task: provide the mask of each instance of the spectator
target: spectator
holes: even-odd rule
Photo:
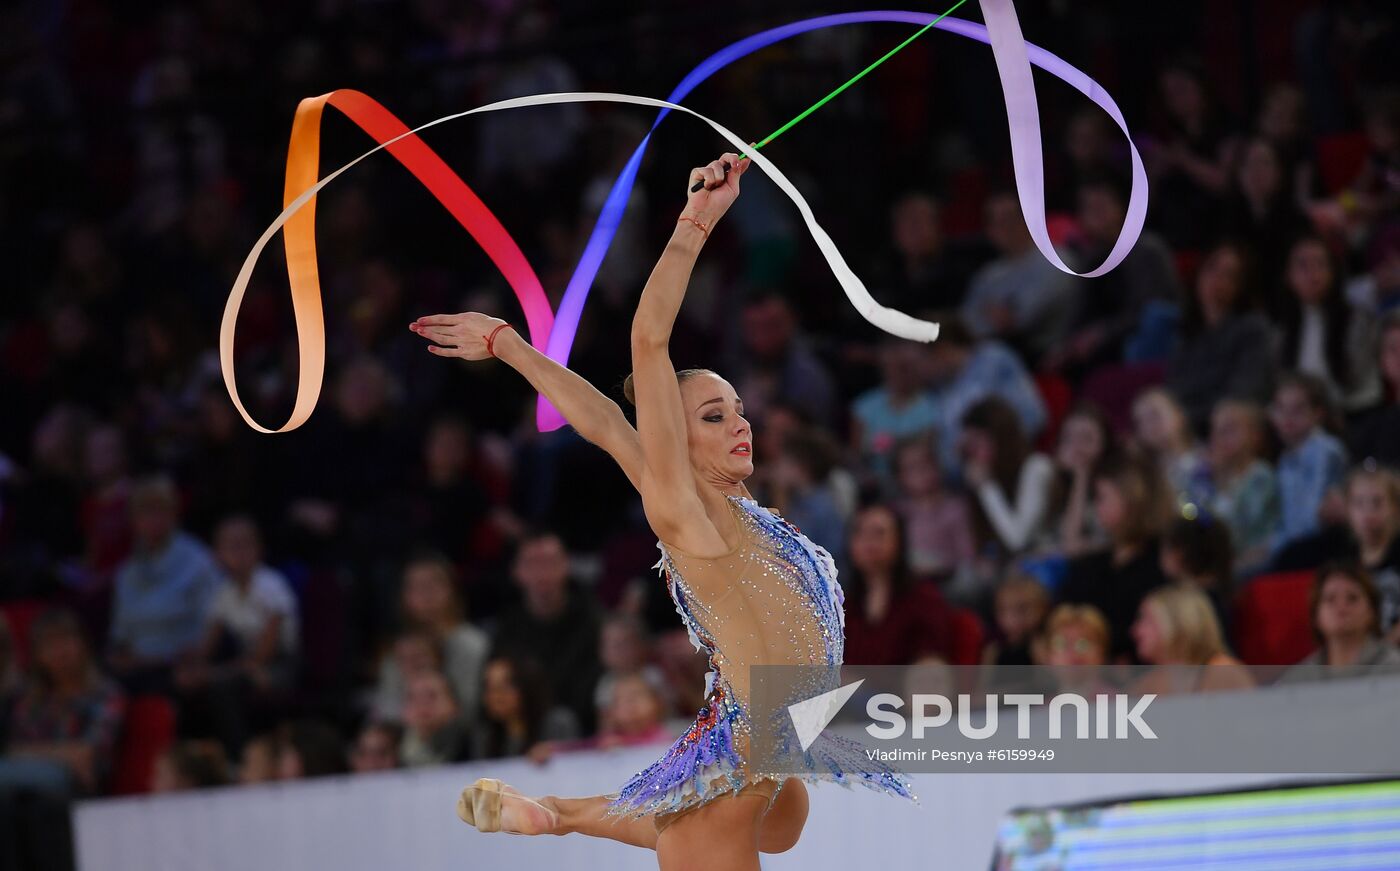
[[[911,570],[915,573],[946,580],[961,566],[970,564],[976,553],[969,509],[965,498],[944,487],[933,434],[902,439],[893,452],[898,498],[894,504],[908,532],[908,557]]]
[[[407,680],[403,716],[404,730],[400,748],[400,757],[405,767],[418,767],[462,761],[466,758],[467,731],[462,725],[460,708],[447,677],[439,671],[419,672]]]
[[[401,766],[400,747],[404,737],[404,730],[395,723],[385,722],[372,722],[365,725],[358,735],[350,755],[351,770],[356,773],[366,773],[393,770]]]
[[[1379,616],[1381,628],[1392,643],[1400,643],[1400,477],[1391,469],[1364,464],[1349,474],[1345,483],[1346,525],[1331,527],[1314,536],[1292,543],[1276,556],[1272,568],[1276,571],[1294,571],[1311,569],[1333,561],[1356,561],[1369,573],[1380,592]]]
[[[1167,530],[1160,553],[1160,566],[1163,575],[1173,583],[1194,585],[1207,595],[1214,609],[1218,623],[1223,627],[1231,626],[1229,607],[1234,591],[1233,553],[1228,528],[1207,512],[1198,512],[1192,517],[1177,517]]]
[[[48,590],[55,576],[85,577],[82,565],[85,552],[80,507],[84,473],[83,462],[83,435],[87,414],[74,404],[56,403],[34,424],[29,435],[31,449],[28,467],[24,468],[12,503],[6,507],[13,524],[5,561],[14,560],[12,588],[17,595]],[[126,514],[124,509],[119,515],[120,529],[127,530]],[[0,573],[7,571],[0,561]]]
[[[578,721],[569,708],[552,704],[544,677],[530,662],[504,657],[494,656],[487,664],[484,675],[482,712],[470,742],[472,760],[525,755],[542,742],[565,741],[579,737]]]
[[[1380,592],[1380,605],[1378,612],[1381,630],[1390,644],[1400,644],[1400,480],[1394,471],[1362,468],[1352,473],[1347,484],[1348,523],[1357,556],[1364,570],[1369,572]]]
[[[924,349],[915,343],[890,337],[882,343],[879,355],[881,384],[861,394],[851,405],[851,449],[870,469],[877,480],[887,488],[893,477],[892,458],[897,442],[901,439],[933,431],[939,424],[938,408],[923,387]]]
[[[1346,452],[1340,441],[1322,428],[1329,415],[1329,398],[1325,383],[1315,376],[1294,372],[1280,380],[1271,409],[1273,424],[1284,449],[1279,458],[1277,476],[1280,506],[1280,525],[1274,536],[1273,551],[1277,550],[1288,542],[1313,534],[1323,526],[1341,520],[1345,510],[1340,492],[1346,470]]]
[[[1312,146],[1306,135],[1304,95],[1298,87],[1290,82],[1277,82],[1268,89],[1261,103],[1256,121],[1257,134],[1272,144],[1279,157],[1283,170],[1289,197],[1298,209],[1305,205],[1315,183],[1315,170],[1312,164]]]
[[[152,781],[152,792],[159,794],[209,788],[227,785],[230,781],[227,763],[222,746],[216,742],[202,741],[182,741],[157,757]]]
[[[1055,607],[1046,618],[1043,637],[1038,658],[1052,670],[1061,691],[1077,693],[1087,698],[1103,692],[1118,690],[1108,687],[1100,673],[1109,660],[1111,633],[1106,619],[1098,609],[1090,605],[1061,604]]]
[[[375,721],[400,722],[403,716],[407,682],[422,674],[442,671],[445,667],[445,654],[440,637],[433,631],[420,625],[410,625],[395,638],[390,649],[381,662],[380,680],[374,692],[371,714]]]
[[[100,795],[110,769],[124,714],[124,699],[116,685],[98,673],[78,619],[69,611],[49,610],[37,617],[31,626],[29,644],[32,675],[13,705],[0,705],[6,721],[0,725],[0,737],[8,735],[4,756],[0,758],[0,867],[58,871],[74,868],[71,804],[75,796]]]
[[[285,725],[281,739],[278,743],[279,749],[277,770],[279,780],[296,780],[344,774],[348,769],[344,743],[339,733],[327,724],[314,720],[302,720]]]
[[[1368,573],[1356,563],[1339,562],[1326,565],[1318,572],[1311,599],[1312,627],[1320,647],[1282,676],[1281,681],[1314,681],[1352,676],[1372,670],[1390,674],[1400,668],[1400,650],[1382,640],[1379,621],[1380,593]]]
[[[906,534],[898,513],[887,505],[877,504],[859,509],[851,523],[849,541],[849,566],[841,573],[845,597],[845,662],[855,665],[908,665],[923,654],[934,653],[947,657],[952,648],[951,614],[941,594],[931,580],[915,576],[909,567]]]
[[[1316,235],[1305,235],[1294,243],[1287,256],[1286,284],[1289,292],[1282,297],[1281,323],[1283,328],[1281,354],[1282,364],[1321,379],[1328,391],[1330,403],[1347,410],[1354,410],[1375,402],[1380,388],[1374,365],[1377,342],[1374,317],[1349,302],[1342,288],[1341,265],[1325,241]]]
[[[244,743],[238,771],[238,782],[245,785],[271,782],[278,779],[278,765],[280,750],[276,734],[269,732],[257,736]]]
[[[584,127],[585,109],[577,104],[566,104],[557,112],[541,108],[509,112],[490,113],[482,119],[478,171],[487,178],[504,176],[535,190],[542,190],[552,177],[552,171],[573,152]],[[563,58],[547,53],[512,56],[485,82],[484,101],[493,102],[529,94],[578,91],[578,75]],[[519,11],[509,26],[508,45],[553,44],[557,25],[551,12],[536,8]]]
[[[84,451],[84,465],[87,479],[85,491],[80,506],[81,528],[84,541],[86,576],[76,580],[80,588],[89,591],[108,587],[131,552],[133,532],[132,525],[132,507],[129,503],[133,483],[128,472],[128,460],[124,434],[117,425],[104,424],[93,427],[87,433]]]
[[[664,722],[665,705],[661,694],[653,683],[639,673],[629,673],[610,684],[600,723],[600,733],[593,737],[573,740],[541,742],[528,752],[534,762],[542,762],[559,752],[568,752],[590,749],[608,749],[669,741],[674,733]]]
[[[746,415],[761,428],[767,408],[780,399],[797,408],[810,420],[823,426],[832,425],[837,407],[836,385],[829,371],[810,347],[810,343],[799,331],[796,317],[788,300],[776,292],[761,292],[746,300],[741,314],[742,354],[732,366],[734,387],[744,402]]]
[[[131,691],[168,691],[172,685],[172,669],[179,659],[193,651],[199,642],[212,598],[218,587],[218,567],[206,548],[193,536],[177,528],[177,493],[168,476],[157,476],[143,480],[131,489],[131,513],[136,552],[118,569],[111,629],[109,661],[115,674]]]
[[[1268,557],[1280,519],[1279,496],[1275,472],[1262,457],[1266,423],[1263,410],[1249,401],[1223,400],[1213,414],[1210,442],[1193,475],[1190,496],[1198,510],[1205,509],[1230,528],[1236,560],[1236,574],[1246,575],[1262,566]]]
[[[1169,349],[1168,331],[1176,316],[1174,308],[1182,292],[1171,251],[1156,233],[1145,230],[1122,262],[1109,273],[1079,284],[1080,301],[1067,339],[1048,354],[1044,364],[1073,376],[1086,375],[1093,367],[1125,360],[1164,358]],[[1092,268],[1104,262],[1116,245],[1126,218],[1126,197],[1119,186],[1103,174],[1084,179],[1078,189],[1078,237],[1075,241],[1075,259],[1081,268]]]
[[[1075,208],[1077,195],[1088,181],[1100,178],[1115,165],[1115,129],[1096,106],[1075,111],[1065,126],[1061,147],[1065,160],[1063,177],[1057,173],[1046,180],[1053,185],[1048,197],[1056,211],[1069,212]]]
[[[1108,454],[1114,451],[1112,426],[1107,416],[1098,406],[1082,401],[1065,418],[1061,425],[1056,455],[1056,472],[1051,492],[1049,515],[1052,521],[1046,524],[1045,547],[1053,553],[1071,557],[1093,550],[1101,549],[1107,538],[1098,526],[1091,498],[1091,484],[1093,469]]]
[[[613,684],[625,677],[636,675],[651,684],[665,704],[664,710],[669,710],[669,686],[664,672],[656,665],[648,661],[648,645],[643,624],[632,615],[616,613],[606,617],[601,627],[599,658],[604,670],[597,684],[594,697],[596,708],[602,713],[610,703]]]
[[[1132,628],[1132,634],[1139,658],[1143,661],[1157,666],[1135,682],[1134,693],[1163,695],[1180,692],[1244,689],[1254,686],[1253,679],[1243,665],[1226,651],[1222,630],[1208,597],[1197,586],[1172,584],[1155,590],[1144,599]]]
[[[1033,643],[1040,633],[1049,609],[1049,597],[1045,586],[1033,578],[1012,573],[996,590],[994,608],[997,637],[985,650],[983,660],[985,664],[997,666],[1028,666],[1034,663]]]
[[[1156,460],[1163,476],[1174,494],[1184,494],[1189,490],[1192,476],[1198,463],[1197,448],[1190,422],[1181,406],[1170,392],[1162,388],[1151,388],[1138,395],[1132,405],[1133,433],[1138,447]]]
[[[1033,360],[1060,343],[1077,308],[1078,285],[1076,279],[1062,271],[1045,257],[1035,245],[1022,215],[1020,201],[1013,191],[990,196],[986,206],[986,235],[998,253],[997,258],[981,268],[973,277],[961,310],[964,322],[971,333],[979,339],[996,338],[1023,349]]]
[[[454,567],[443,555],[423,550],[405,564],[400,598],[403,622],[410,627],[419,628],[432,635],[441,656],[441,666],[450,683],[466,727],[471,727],[479,707],[481,678],[490,643],[487,633],[466,621]],[[389,655],[381,660],[377,694],[377,709],[381,716],[392,718],[407,687],[407,675],[401,670],[398,657]]]
[[[1393,312],[1382,319],[1380,331],[1379,367],[1384,386],[1384,397],[1380,402],[1359,416],[1349,432],[1351,455],[1357,459],[1373,458],[1376,462],[1395,468],[1400,466],[1400,312]]]
[[[1282,158],[1274,144],[1266,138],[1258,137],[1248,141],[1243,147],[1241,159],[1234,175],[1234,184],[1224,215],[1224,233],[1249,248],[1260,267],[1259,281],[1262,287],[1271,288],[1281,283],[1290,244],[1304,226]]]
[[[1379,317],[1394,313],[1400,304],[1400,226],[1393,223],[1378,232],[1369,246],[1365,256],[1366,272],[1349,282],[1346,292],[1348,299],[1361,311]]]
[[[253,706],[269,709],[277,699],[285,699],[294,685],[299,629],[296,601],[283,575],[263,563],[261,538],[254,520],[246,516],[233,516],[220,523],[215,535],[215,556],[225,576],[207,616],[204,640],[191,657],[175,669],[175,679],[187,706],[185,715],[195,714],[218,735],[228,755],[236,757],[254,725],[249,720]]]
[[[592,693],[598,677],[598,634],[600,622],[596,604],[585,590],[570,583],[568,557],[561,539],[551,532],[534,532],[522,540],[513,565],[513,577],[522,594],[520,602],[504,611],[497,623],[491,658],[531,659],[548,678],[550,695],[561,705],[571,711],[584,732],[591,731],[595,716]]]
[[[823,430],[809,428],[794,432],[785,440],[782,453],[770,461],[773,465],[770,481],[772,485],[771,502],[781,515],[800,529],[814,541],[822,542],[835,560],[843,560],[844,523],[837,496],[830,482],[831,473],[837,464],[838,446]]]
[[[1400,93],[1389,90],[1373,95],[1364,106],[1364,124],[1371,148],[1360,173],[1335,199],[1317,203],[1312,212],[1313,222],[1331,231],[1354,233],[1382,217],[1393,216],[1400,207],[1400,194],[1395,189],[1393,178],[1400,169]]]
[[[29,631],[33,675],[9,712],[7,753],[0,763],[0,785],[24,784],[48,792],[99,794],[109,775],[125,711],[125,699],[118,686],[102,675],[93,659],[79,621],[70,611],[48,610],[36,618]]]
[[[1153,144],[1145,158],[1154,193],[1155,225],[1175,247],[1200,248],[1217,233],[1220,207],[1229,183],[1229,171],[1235,160],[1238,144],[1221,113],[1213,106],[1204,71],[1194,58],[1181,58],[1160,69],[1159,83],[1168,122],[1161,139]]]
[[[1156,465],[1146,458],[1122,455],[1107,459],[1094,472],[1094,503],[1098,521],[1110,540],[1107,549],[1070,560],[1064,579],[1057,592],[1059,602],[1094,605],[1105,617],[1110,629],[1109,656],[1116,660],[1129,660],[1133,653],[1129,629],[1145,596],[1167,581],[1160,568],[1160,540],[1170,505]]]
[[[1276,338],[1272,329],[1253,304],[1245,251],[1231,244],[1217,246],[1202,262],[1193,293],[1188,297],[1182,335],[1168,366],[1167,386],[1182,404],[1195,431],[1203,433],[1212,410],[1221,399],[1232,398],[1265,402],[1272,388]]]
[[[600,747],[629,746],[666,740],[670,735],[664,721],[666,706],[656,684],[639,673],[623,675],[613,683],[603,717],[600,733]]]
[[[992,545],[1005,555],[1016,555],[1028,549],[1043,529],[1054,478],[1054,465],[1042,454],[1033,451],[1020,426],[1014,409],[1000,398],[988,397],[974,405],[962,416],[960,452],[964,465],[964,476],[975,494],[976,521],[983,546]]]
[[[943,471],[951,477],[958,471],[961,420],[969,409],[984,398],[996,395],[1015,408],[1024,436],[1033,440],[1046,425],[1046,410],[1034,382],[1019,359],[1002,344],[992,341],[976,342],[955,314],[934,317],[941,324],[940,337],[929,349],[929,363],[934,384],[933,397],[940,410],[941,428],[938,433]]]
[[[424,441],[421,480],[407,495],[410,517],[409,535],[457,561],[464,561],[478,551],[497,544],[491,540],[495,532],[489,518],[493,506],[489,479],[478,467],[472,430],[466,420],[452,416],[437,419],[429,427]]]
[[[907,313],[923,308],[954,308],[961,304],[974,263],[973,253],[947,240],[942,228],[942,209],[935,198],[925,192],[909,191],[897,198],[890,208],[890,231],[891,249],[872,266],[870,285],[873,295],[884,305]]]

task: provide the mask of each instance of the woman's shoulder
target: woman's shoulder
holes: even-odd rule
[[[737,540],[726,552],[714,555],[702,555],[659,537],[657,542],[666,558],[693,563],[711,564],[736,557],[744,550],[749,538],[746,526],[740,516],[743,512],[754,513],[766,512],[775,513],[761,506],[752,497],[722,494],[725,510],[730,517],[730,521],[723,521],[723,525],[737,530]],[[720,528],[720,524],[716,524],[716,529]]]

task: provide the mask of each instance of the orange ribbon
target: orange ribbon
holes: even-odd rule
[[[374,99],[358,91],[344,89],[301,101],[294,117],[285,173],[284,210],[319,181],[320,131],[324,106],[332,105],[386,149],[426,187],[473,237],[505,277],[523,306],[531,343],[543,352],[552,328],[553,314],[537,275],[507,231],[474,192],[417,135]],[[299,381],[294,408],[287,423],[273,431],[256,424],[239,399],[234,376],[233,350],[236,321],[248,275],[241,274],[227,305],[220,335],[220,354],[225,382],[236,408],[251,427],[263,433],[286,432],[302,426],[314,409],[321,390],[325,366],[325,328],[315,238],[315,195],[289,217],[283,227],[287,267],[298,340]]]

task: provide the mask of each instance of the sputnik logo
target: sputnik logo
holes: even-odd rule
[[[862,679],[789,706],[788,711],[797,733],[801,749],[806,751],[865,680]]]

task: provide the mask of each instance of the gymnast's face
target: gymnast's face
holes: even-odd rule
[[[681,385],[681,395],[687,423],[689,453],[692,466],[699,477],[716,484],[740,483],[753,473],[752,429],[743,415],[743,403],[730,383],[716,375],[705,373],[687,378]]]

